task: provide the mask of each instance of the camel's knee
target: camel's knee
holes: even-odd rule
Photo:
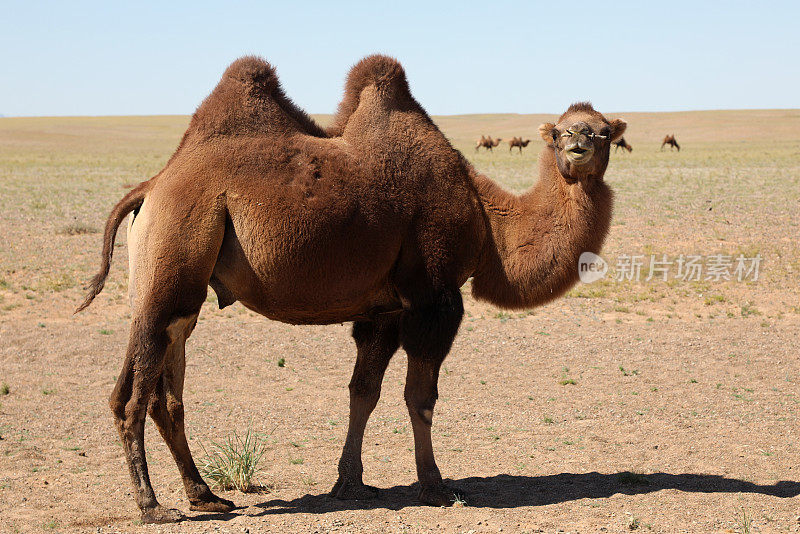
[[[134,322],[131,332],[127,354],[122,370],[109,399],[109,405],[117,425],[121,432],[143,419],[148,411],[152,395],[161,377],[167,340],[166,332],[152,321],[140,319]]]
[[[166,401],[164,405],[165,410],[170,422],[174,426],[183,426],[184,422],[184,406],[182,401],[175,399],[172,395],[167,395]]]
[[[174,396],[165,384],[166,380],[162,378],[162,382],[156,389],[152,395],[148,407],[148,412],[153,420],[168,426],[182,425],[184,421],[184,405],[182,401]]]
[[[353,378],[348,385],[351,397],[370,403],[377,403],[380,396],[381,383],[372,375]]]
[[[144,416],[148,409],[145,401],[138,402],[129,400],[126,402],[113,392],[108,402],[109,403],[115,422],[119,430],[127,432],[131,430],[135,430],[137,426],[143,423]]]
[[[124,421],[125,417],[125,402],[121,400],[115,391],[110,395],[109,400],[109,406],[115,420],[115,423],[119,425],[120,422]]]
[[[127,411],[133,392],[133,372],[129,371],[129,366],[130,360],[126,360],[123,370],[109,398],[108,402],[116,424],[122,430],[121,424],[128,419],[127,415]]]

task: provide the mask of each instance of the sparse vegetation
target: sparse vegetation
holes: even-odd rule
[[[740,307],[742,317],[747,317],[761,315],[761,312],[757,309],[749,301]]]
[[[463,507],[467,506],[467,502],[463,496],[456,493],[457,494],[454,494],[453,502],[453,506],[456,507]]]
[[[717,294],[718,295],[713,295],[706,297],[705,301],[705,305],[707,306],[711,306],[718,303],[723,303],[727,300],[726,299],[723,295]]]
[[[75,235],[93,234],[100,233],[98,229],[92,226],[82,223],[74,222],[60,229],[57,233],[59,234],[72,236]]]
[[[35,291],[60,292],[72,288],[78,285],[76,278],[70,273],[62,273],[57,275],[44,278],[40,283]]]
[[[200,470],[204,477],[209,480],[217,487],[225,490],[236,489],[242,492],[250,492],[255,486],[255,478],[260,470],[259,463],[267,448],[266,442],[249,428],[242,438],[236,431],[222,443],[211,442],[210,451],[203,447],[204,455],[200,463]]]
[[[504,311],[500,311],[495,314],[495,318],[499,319],[501,323],[504,323],[513,317],[511,313]]]
[[[750,534],[752,525],[752,519],[744,508],[742,506],[741,513],[739,519],[739,525],[740,534]]]
[[[562,367],[562,375],[560,381],[559,379],[559,384],[563,386],[568,385],[577,385],[577,381],[574,379],[567,376],[569,369],[568,367]]]

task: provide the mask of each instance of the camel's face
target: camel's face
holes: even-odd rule
[[[624,134],[627,124],[619,118],[609,122],[599,113],[591,109],[582,109],[578,111],[564,113],[557,124],[547,123],[540,126],[540,135],[556,152],[558,168],[563,177],[571,182],[592,179],[601,179],[608,163],[610,145]]]

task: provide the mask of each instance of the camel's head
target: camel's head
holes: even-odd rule
[[[540,126],[539,131],[547,146],[555,151],[556,159],[560,174],[569,182],[573,183],[581,180],[602,179],[608,163],[611,143],[619,139],[625,132],[627,124],[624,120],[616,119],[609,121],[600,113],[594,110],[590,103],[583,102],[571,105],[559,119],[558,124],[547,123]]]

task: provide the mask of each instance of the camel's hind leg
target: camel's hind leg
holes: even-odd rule
[[[177,510],[165,508],[158,503],[149,478],[144,445],[144,424],[148,408],[177,462],[187,488],[187,493],[192,505],[207,503],[214,503],[213,509],[229,508],[230,504],[215,497],[205,485],[194,465],[183,430],[181,394],[183,374],[183,342],[186,335],[177,333],[194,323],[205,296],[205,289],[186,293],[179,288],[163,288],[162,292],[145,300],[133,319],[127,353],[123,368],[110,399],[110,405],[125,452],[137,504],[140,508],[142,523],[162,523],[180,521],[184,516]],[[179,293],[191,302],[190,306],[176,305]]]
[[[182,398],[185,372],[185,343],[194,328],[197,318],[196,316],[174,320],[167,329],[170,343],[166,351],[163,371],[150,400],[149,413],[167,444],[179,469],[190,504],[190,509],[194,511],[217,512],[228,512],[234,508],[233,502],[215,496],[199,473],[191,454],[185,433],[184,420],[184,410]]]
[[[164,508],[157,501],[149,477],[144,447],[144,423],[149,400],[160,378],[164,365],[165,354],[169,345],[169,340],[165,323],[145,316],[137,316],[132,325],[127,354],[122,370],[110,399],[110,405],[125,453],[137,503],[142,513],[142,522],[147,523],[163,523],[181,520],[184,516],[177,510]]]
[[[160,523],[178,521],[184,516],[178,511],[164,508],[157,501],[149,479],[144,446],[144,422],[149,408],[172,451],[184,477],[191,481],[191,490],[187,489],[190,499],[206,496],[212,501],[211,497],[202,491],[202,480],[196,472],[182,428],[182,406],[180,402],[183,377],[183,343],[205,300],[208,285],[224,234],[224,197],[205,198],[199,193],[191,196],[194,202],[185,206],[181,200],[186,197],[186,187],[179,191],[169,184],[162,190],[156,186],[145,200],[139,213],[129,227],[129,253],[131,257],[130,286],[133,316],[125,362],[110,400],[110,405],[125,452],[136,500],[145,523]]]
[[[366,424],[379,399],[383,377],[389,362],[399,346],[399,316],[389,316],[370,322],[358,322],[354,324],[353,334],[357,347],[357,358],[350,385],[350,416],[347,436],[338,469],[339,477],[330,494],[340,499],[361,499],[377,497],[377,490],[363,483],[362,446]]]

